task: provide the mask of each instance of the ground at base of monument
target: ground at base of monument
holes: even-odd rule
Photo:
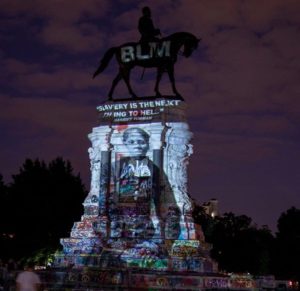
[[[39,274],[42,279],[44,290],[91,290],[95,291],[102,290],[192,290],[255,290],[255,280],[249,276],[243,276],[232,278],[223,274],[215,273],[205,274],[207,273],[185,272],[153,271],[146,271],[130,269],[102,269],[94,267],[92,268],[80,268],[70,269],[66,268],[52,269],[39,272]]]

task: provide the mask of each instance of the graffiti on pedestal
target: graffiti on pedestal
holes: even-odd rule
[[[150,149],[150,134],[141,126],[125,127],[119,127],[117,132],[111,137],[111,142],[115,145],[111,160],[111,186],[108,201],[108,209],[110,225],[109,230],[109,245],[120,249],[119,259],[128,265],[132,266],[160,268],[167,268],[167,261],[161,258],[167,256],[167,251],[165,245],[161,242],[167,236],[165,232],[169,232],[172,227],[172,239],[178,239],[180,226],[179,222],[180,212],[172,192],[164,189],[171,189],[170,185],[165,187],[162,192],[160,185],[161,179],[167,180],[163,172],[158,165],[154,163],[153,149]],[[167,205],[171,210],[166,212],[163,208]]]

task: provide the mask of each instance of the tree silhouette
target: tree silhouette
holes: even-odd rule
[[[79,175],[75,176],[71,165],[69,161],[65,161],[61,158],[57,158],[46,165],[44,161],[27,159],[21,168],[19,173],[13,176],[13,181],[8,189],[8,194],[5,201],[7,219],[6,228],[16,236],[12,239],[8,250],[16,257],[23,255],[47,246],[54,247],[58,247],[60,237],[68,237],[73,223],[78,220],[83,213],[82,203],[86,195],[86,192],[82,183]]]
[[[7,211],[6,210],[7,192],[8,189],[3,180],[3,177],[0,173],[0,222],[1,238],[3,240],[6,235],[8,230],[7,227],[6,219],[7,219],[6,215]]]
[[[296,207],[292,207],[286,211],[282,213],[278,220],[278,231],[276,235],[276,245],[274,255],[274,270],[275,275],[279,278],[286,279],[292,279],[300,281],[300,270],[299,266],[300,256],[300,209],[294,208]]]
[[[269,229],[265,227],[259,229],[252,223],[252,219],[245,215],[240,215],[238,216],[232,213],[226,213],[222,216],[213,218],[208,215],[198,206],[194,212],[194,220],[201,225],[207,242],[211,243],[213,247],[211,251],[211,255],[219,264],[220,269],[232,272],[249,272],[256,275],[261,275],[270,274],[271,252],[274,242],[274,238]]]

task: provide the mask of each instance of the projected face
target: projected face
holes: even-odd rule
[[[139,128],[130,128],[125,131],[123,135],[123,142],[127,149],[130,156],[131,157],[138,157],[145,156],[149,148],[149,135],[143,130]]]

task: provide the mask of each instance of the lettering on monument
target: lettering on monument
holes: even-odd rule
[[[132,101],[124,103],[105,104],[97,107],[97,109],[100,113],[103,119],[118,121],[135,121],[152,120],[156,116],[160,115],[166,108],[176,108],[181,104],[182,100],[169,100],[161,99],[163,100],[145,101]]]
[[[113,81],[110,89],[108,93],[108,99],[113,101],[113,93],[119,81],[123,79],[128,89],[128,91],[131,97],[138,98],[131,86],[130,81],[130,72],[136,65],[145,68],[157,68],[156,82],[155,84],[154,91],[157,97],[162,96],[159,90],[159,85],[162,75],[167,71],[171,83],[173,92],[175,96],[183,100],[175,85],[174,66],[177,60],[177,56],[182,48],[182,53],[179,54],[189,58],[198,45],[199,39],[191,33],[185,32],[178,32],[159,40],[151,38],[144,39],[139,42],[128,43],[108,49],[101,60],[99,66],[93,75],[94,78],[105,70],[114,56],[115,56],[119,66],[119,71]]]
[[[132,46],[125,46],[121,47],[121,61],[125,63],[137,60],[145,60],[150,59],[154,57],[157,58],[170,57],[170,48],[171,42],[169,41],[163,41],[161,44],[156,42],[152,42],[148,43],[149,47],[147,48],[148,54],[143,54],[142,51],[142,45],[140,44],[136,45],[136,47]]]
[[[119,287],[132,285],[138,287],[160,287],[171,289],[202,288],[202,278],[187,275],[179,276],[174,271],[212,272],[213,264],[208,254],[209,250],[200,227],[195,224],[192,217],[193,203],[188,193],[187,184],[188,180],[187,171],[188,159],[192,152],[192,146],[189,142],[192,136],[185,118],[185,105],[175,85],[174,67],[178,54],[189,57],[197,47],[199,40],[192,34],[185,32],[175,33],[163,39],[155,38],[160,32],[151,25],[151,11],[147,6],[143,10],[144,15],[139,24],[142,39],[137,43],[129,43],[108,49],[93,77],[103,72],[114,56],[120,67],[108,94],[109,100],[113,100],[114,89],[120,80],[124,80],[132,99],[118,99],[113,102],[107,102],[97,107],[102,125],[95,127],[89,137],[93,145],[88,149],[91,165],[91,189],[84,202],[84,213],[79,222],[75,222],[70,237],[61,240],[64,250],[63,254],[58,256],[60,265],[67,266],[92,267],[98,274],[99,282],[108,285],[114,284]],[[157,68],[155,88],[155,96],[137,97],[130,85],[130,71],[136,66],[147,68]],[[174,96],[162,96],[159,90],[159,83],[164,72],[168,72]],[[89,282],[90,274],[84,272],[80,278],[82,282]],[[125,270],[131,281],[118,273],[113,270]],[[141,283],[131,284],[139,275]],[[143,270],[155,270],[153,275]],[[156,271],[164,271],[164,276]],[[140,268],[143,272],[135,272]]]

